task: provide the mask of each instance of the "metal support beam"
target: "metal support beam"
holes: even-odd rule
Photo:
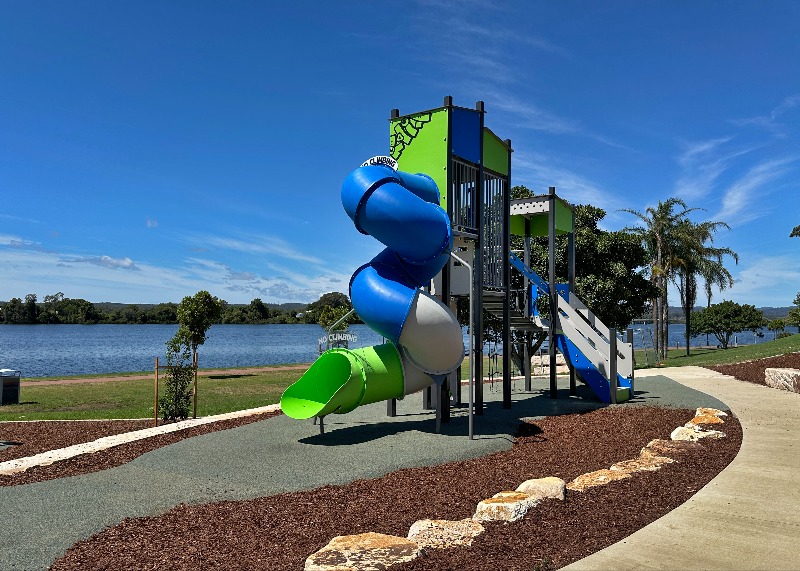
[[[473,289],[475,293],[473,301],[474,337],[474,376],[475,380],[474,403],[474,414],[483,415],[483,316],[483,308],[482,301],[483,297],[484,271],[484,241],[485,229],[483,212],[485,196],[485,176],[484,167],[483,144],[481,144],[478,174],[475,189],[474,205],[477,234],[475,245],[473,267]],[[484,124],[483,102],[478,102],[475,107],[480,112],[480,136],[482,142]]]
[[[555,238],[556,234],[556,187],[550,187],[548,194],[548,265],[550,320],[548,345],[550,368],[550,398],[557,399],[556,354],[556,343],[555,339],[558,322],[556,280],[556,266],[555,262],[556,250]]]
[[[511,280],[511,268],[509,260],[510,252],[510,154],[509,151],[509,176],[505,183],[503,196],[502,251],[502,275],[505,301],[503,311],[503,380],[502,384],[503,392],[503,409],[511,409],[512,384],[511,373],[511,329],[510,324]],[[510,149],[511,141],[507,138],[506,143]]]
[[[397,404],[397,400],[395,399],[390,399],[386,401],[387,403],[387,416],[391,417],[395,417],[397,415],[396,408]]]
[[[609,375],[610,397],[610,402],[613,404],[617,404],[617,390],[618,386],[617,371],[617,335],[616,328],[609,328],[610,345],[609,349],[610,361]]]
[[[631,381],[630,398],[632,399],[634,396],[635,366],[635,354],[633,350],[634,331],[632,328],[628,328],[626,332],[626,342],[631,345],[631,353],[633,360],[631,368],[631,375],[630,379]]]
[[[576,267],[575,258],[576,260],[575,241],[575,212],[572,208],[571,215],[571,228],[568,234],[568,287],[569,295],[572,295],[575,291]],[[570,366],[570,395],[575,396],[577,392],[575,367]]]
[[[532,356],[529,351],[531,338],[530,332],[526,332],[524,336],[524,349],[523,353],[524,363],[524,387],[526,392],[532,391],[531,372],[531,362]],[[523,259],[525,265],[530,268],[530,219],[525,216],[524,221],[525,233]],[[525,316],[529,318],[531,315],[533,300],[533,296],[531,286],[523,276],[523,284],[525,288],[524,296],[525,302]]]

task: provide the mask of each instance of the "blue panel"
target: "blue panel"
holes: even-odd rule
[[[580,375],[602,402],[611,403],[610,386],[608,380],[598,371],[587,357],[563,334],[558,334],[556,338],[558,348]],[[631,380],[618,374],[617,378],[618,388],[631,388]]]
[[[453,154],[476,163],[480,163],[481,145],[480,112],[457,108],[452,108],[452,122],[451,141]]]

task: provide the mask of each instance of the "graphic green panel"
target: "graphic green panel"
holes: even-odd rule
[[[491,130],[484,128],[483,142],[484,166],[489,169],[503,175],[509,176],[509,148],[501,141],[497,137]]]
[[[447,154],[448,110],[444,108],[397,118],[390,121],[390,154],[398,163],[399,170],[412,173],[424,173],[433,178],[439,189],[441,198],[440,205],[446,209],[447,185]]]

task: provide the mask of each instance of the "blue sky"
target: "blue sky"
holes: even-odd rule
[[[68,298],[131,303],[175,302],[204,288],[229,303],[311,301],[328,291],[346,291],[350,273],[381,249],[375,241],[356,232],[340,205],[339,192],[343,178],[369,156],[388,153],[388,115],[392,107],[406,113],[439,107],[445,94],[467,108],[485,100],[487,127],[513,142],[512,182],[544,193],[552,185],[570,202],[594,204],[606,210],[605,229],[618,229],[635,223],[623,208],[642,210],[674,195],[703,210],[696,218],[728,221],[732,229],[718,233],[716,243],[739,252],[735,287],[713,297],[764,306],[789,306],[800,288],[800,239],[788,235],[800,221],[800,2],[722,1],[494,2],[483,0],[395,2],[138,1],[132,2],[6,0],[0,4],[0,299],[63,292]]]

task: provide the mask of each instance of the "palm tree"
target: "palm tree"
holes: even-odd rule
[[[790,235],[790,237],[800,237],[800,225],[797,225],[792,231]]]
[[[696,224],[685,218],[676,228],[675,234],[678,239],[678,248],[675,252],[675,273],[672,278],[679,291],[685,321],[686,355],[690,356],[691,320],[691,313],[697,299],[698,277],[703,278],[705,282],[705,289],[710,306],[712,287],[715,285],[722,289],[733,286],[733,277],[723,264],[723,258],[730,255],[738,264],[738,255],[729,248],[719,248],[713,246],[714,235],[719,228],[730,229],[726,223],[709,221]]]
[[[650,278],[660,293],[658,298],[652,300],[653,306],[653,318],[654,340],[657,355],[661,361],[666,360],[666,354],[668,335],[668,306],[667,285],[674,272],[676,257],[675,253],[680,243],[676,232],[679,225],[694,208],[688,208],[684,201],[678,198],[671,198],[660,203],[654,208],[649,206],[644,213],[631,209],[623,209],[623,211],[632,214],[641,220],[643,225],[624,229],[639,237],[651,256],[650,271]],[[676,207],[681,208],[676,212]]]

